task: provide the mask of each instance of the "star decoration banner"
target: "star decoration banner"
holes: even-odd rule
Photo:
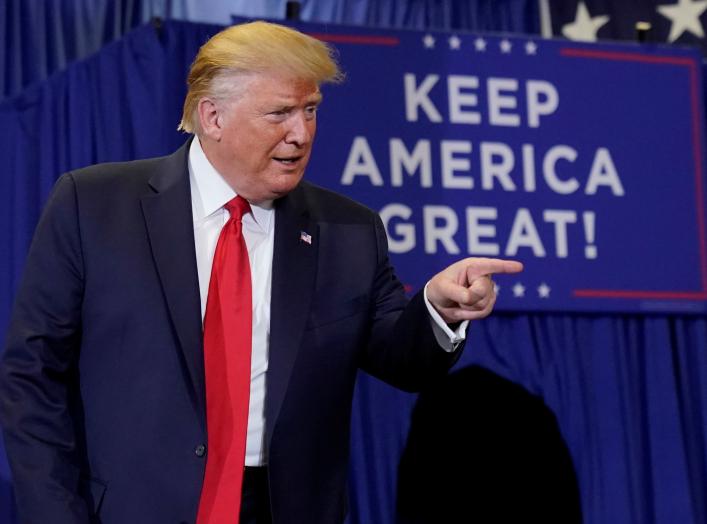
[[[703,20],[707,21],[707,0],[646,0],[639,2],[607,2],[603,0],[538,0],[541,26],[544,36],[556,35],[579,41],[616,40],[636,40],[636,24],[640,22],[649,24],[644,39],[650,42],[663,42],[699,46],[704,54],[707,50]]]
[[[370,30],[362,28],[300,24],[298,28],[335,46],[347,78],[341,85],[323,86],[324,101],[318,116],[318,133],[306,178],[344,194],[378,211],[386,228],[392,261],[410,291],[419,290],[434,273],[451,262],[469,256],[520,259],[526,266],[520,275],[497,275],[498,309],[516,311],[706,312],[707,308],[707,265],[703,118],[700,55],[696,50],[652,46],[589,44],[566,41],[484,35]]]

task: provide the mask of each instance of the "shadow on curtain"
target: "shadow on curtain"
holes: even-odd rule
[[[570,524],[582,522],[577,480],[570,455],[559,431],[555,417],[540,398],[529,393],[526,389],[479,366],[467,366],[449,375],[435,387],[419,395],[411,420],[410,430],[398,470],[397,506],[400,524],[431,524],[437,522],[544,522]]]
[[[569,450],[579,486],[583,522],[588,524],[669,523],[699,524],[707,521],[707,434],[707,319],[703,317],[561,315],[557,314],[525,315],[497,314],[472,326],[467,348],[455,370],[475,364],[525,388],[553,412],[560,432]],[[364,375],[359,381],[354,408],[352,475],[352,523],[391,522],[396,492],[398,464],[407,442],[416,397],[391,389],[373,378]],[[470,484],[465,499],[470,511],[479,502]],[[462,418],[481,408],[471,404],[457,415]],[[449,384],[421,395],[437,397]],[[451,446],[461,446],[454,434],[445,436]],[[532,437],[520,435],[526,447]],[[479,397],[494,390],[480,388]],[[480,451],[470,447],[466,452],[472,455]],[[446,479],[433,478],[430,483],[441,483]],[[469,447],[482,437],[468,440]],[[546,488],[556,481],[548,478]],[[441,448],[440,457],[448,450]]]

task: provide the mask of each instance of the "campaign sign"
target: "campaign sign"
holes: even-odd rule
[[[473,34],[382,30],[301,24],[298,28],[337,47],[346,79],[341,85],[323,86],[324,100],[319,113],[317,138],[307,176],[309,180],[354,198],[379,212],[388,233],[391,257],[400,277],[414,292],[441,268],[465,256],[520,259],[526,267],[522,274],[493,277],[498,287],[498,310],[706,312],[707,308],[707,272],[703,116],[699,52],[657,46],[580,44],[568,41]]]

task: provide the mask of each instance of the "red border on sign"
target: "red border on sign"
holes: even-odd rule
[[[395,46],[399,45],[400,41],[397,37],[369,35],[353,35],[339,34],[317,33],[306,33],[310,36],[319,40],[327,42],[364,45],[372,45]]]
[[[620,61],[628,61],[664,65],[682,66],[688,69],[690,81],[690,99],[692,118],[692,144],[695,161],[695,185],[699,251],[702,291],[660,291],[626,290],[577,289],[572,292],[575,297],[588,298],[674,299],[679,300],[707,300],[707,237],[705,223],[705,205],[704,201],[702,133],[699,106],[697,63],[693,58],[681,57],[649,56],[636,53],[603,51],[574,48],[561,48],[560,55],[568,57]]]

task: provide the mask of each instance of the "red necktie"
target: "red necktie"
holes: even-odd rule
[[[220,234],[214,256],[207,300],[204,324],[204,351],[208,439],[206,471],[198,511],[197,524],[237,524],[239,517],[245,456],[250,387],[252,330],[252,301],[250,268],[247,249],[242,232],[242,216],[250,211],[250,204],[239,195],[224,206],[231,215]]]

